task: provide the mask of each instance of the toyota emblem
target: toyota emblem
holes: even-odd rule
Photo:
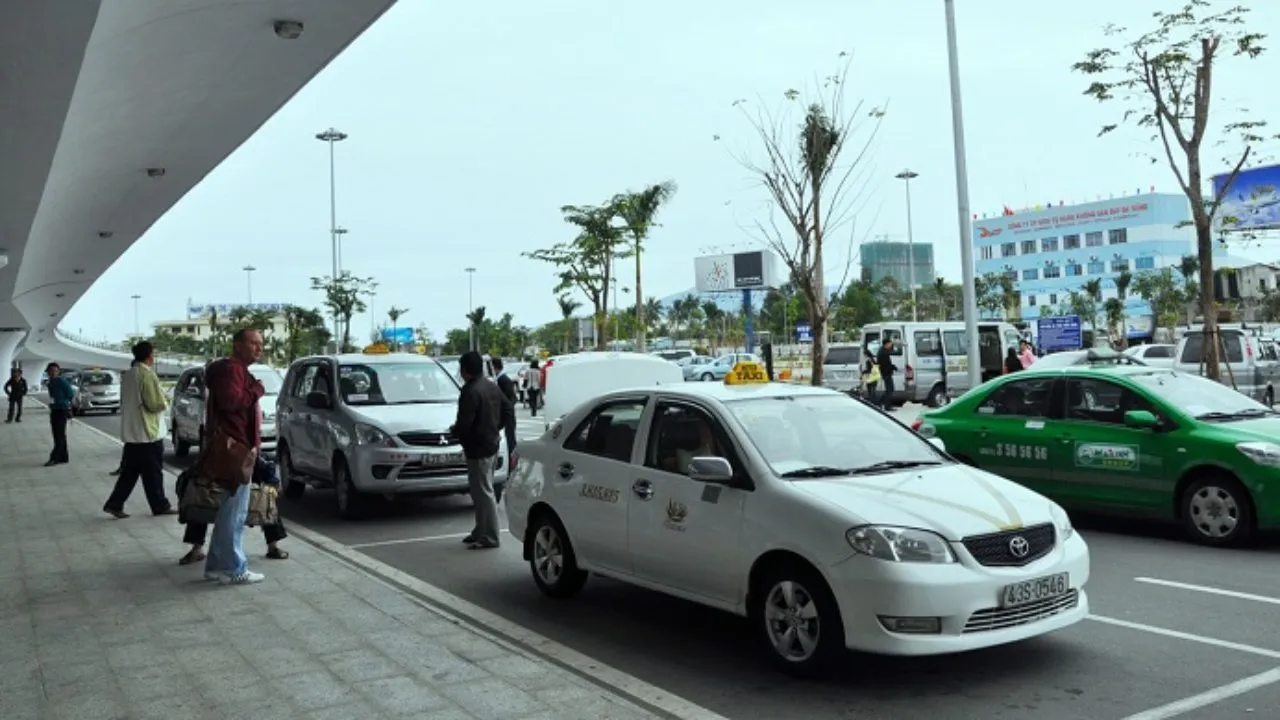
[[[1009,542],[1008,548],[1012,556],[1019,559],[1024,558],[1030,553],[1030,546],[1028,541],[1024,537],[1019,535],[1012,538]]]

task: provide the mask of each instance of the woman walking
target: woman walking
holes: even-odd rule
[[[536,417],[539,406],[542,384],[542,376],[539,361],[535,358],[531,363],[527,375],[527,385],[526,394],[531,411],[531,417]]]
[[[71,403],[76,391],[67,379],[61,376],[60,367],[57,363],[49,363],[46,369],[49,378],[48,389],[50,399],[49,408],[53,447],[45,467],[69,463],[69,455],[66,434],[66,428],[71,412]]]

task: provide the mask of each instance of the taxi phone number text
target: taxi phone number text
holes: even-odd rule
[[[991,447],[982,449],[980,454],[1006,458],[1045,461],[1048,461],[1048,448],[1043,446],[1023,445],[1008,443],[998,443]]]

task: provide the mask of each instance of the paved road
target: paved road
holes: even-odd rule
[[[566,604],[546,600],[535,590],[517,543],[509,540],[495,553],[464,552],[459,540],[472,525],[469,501],[459,498],[397,503],[358,523],[337,520],[330,492],[310,491],[301,501],[286,504],[285,516],[358,551],[729,718],[804,717],[814,720],[898,718],[917,713],[950,718],[1106,719],[1111,718],[1223,717],[1256,709],[1262,718],[1280,706],[1280,640],[1273,631],[1280,621],[1280,551],[1274,545],[1247,551],[1219,551],[1184,544],[1167,527],[1085,519],[1076,520],[1093,551],[1094,576],[1089,586],[1095,618],[1058,634],[1023,644],[955,657],[918,659],[853,658],[845,675],[826,681],[799,682],[779,675],[758,658],[745,620],[596,577],[579,598]],[[520,437],[538,435],[542,421],[522,417]],[[117,418],[92,418],[86,422],[110,432],[119,427]],[[919,413],[917,405],[895,413],[906,424]],[[1190,697],[1183,706],[1140,714]],[[168,457],[176,468],[186,461]]]

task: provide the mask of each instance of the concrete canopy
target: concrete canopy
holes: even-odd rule
[[[30,333],[25,344],[38,355],[55,359],[72,348],[56,332],[57,324],[97,278],[164,213],[243,142],[396,0],[162,0],[46,0],[0,4],[0,104],[5,114],[0,126],[0,252],[8,261],[0,270],[0,333]],[[275,21],[301,22],[303,30],[297,39],[284,39],[275,31]],[[117,364],[104,355],[104,366]]]

